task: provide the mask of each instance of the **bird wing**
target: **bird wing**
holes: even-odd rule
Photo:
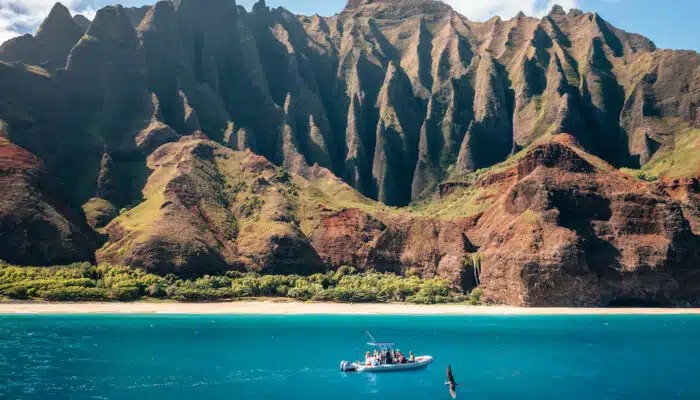
[[[457,395],[456,392],[455,387],[454,385],[450,385],[450,393],[452,398],[455,399],[456,399]]]
[[[455,382],[454,379],[451,368],[451,365],[448,365],[447,372],[447,378],[449,382],[453,384]]]

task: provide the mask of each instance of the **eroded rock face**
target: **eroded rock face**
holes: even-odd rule
[[[35,36],[17,37],[3,46],[0,59],[42,66],[69,90],[57,95],[80,110],[61,117],[71,121],[89,121],[65,127],[84,140],[98,136],[121,153],[137,150],[127,147],[145,132],[156,132],[154,144],[146,144],[147,152],[164,143],[200,130],[215,141],[242,142],[234,147],[246,148],[299,172],[316,164],[328,169],[367,196],[390,205],[405,205],[427,193],[454,171],[462,173],[490,167],[546,136],[569,132],[585,149],[617,167],[638,167],[654,161],[655,155],[676,151],[676,140],[698,125],[699,83],[695,72],[700,61],[696,52],[660,51],[648,39],[616,29],[596,14],[555,10],[540,20],[520,14],[511,20],[469,21],[441,2],[423,0],[349,1],[342,13],[329,18],[298,16],[260,1],[249,13],[229,1],[181,2],[160,1],[148,8],[108,7],[100,11],[85,33],[85,20],[71,18],[67,8],[57,4]],[[67,65],[68,73],[63,76],[54,70]],[[85,193],[82,202],[95,194]]]
[[[329,265],[336,267],[347,265],[364,266],[371,250],[375,246],[378,239],[387,228],[382,222],[368,214],[356,209],[351,209],[338,212],[329,212],[328,215],[323,215],[321,225],[313,231],[312,241],[320,251],[321,258]]]
[[[620,301],[648,301],[655,304],[673,305],[696,297],[698,288],[698,254],[694,244],[698,239],[683,214],[683,205],[665,193],[653,194],[640,182],[621,175],[608,166],[602,170],[595,168],[578,154],[579,150],[557,143],[551,143],[533,148],[517,165],[518,179],[504,198],[501,212],[494,209],[485,213],[472,235],[485,256],[485,267],[481,278],[485,295],[494,302],[533,306],[565,305],[582,306],[603,306]]]
[[[94,261],[94,251],[97,246],[97,238],[85,221],[85,217],[79,209],[75,209],[61,196],[54,183],[54,177],[50,176],[40,159],[23,149],[10,143],[4,138],[0,137],[0,185],[3,189],[0,194],[0,258],[10,263],[34,265],[47,265],[66,264],[78,261]]]

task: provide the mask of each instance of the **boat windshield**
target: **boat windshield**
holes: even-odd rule
[[[378,347],[393,347],[394,345],[394,343],[386,342],[369,342],[367,343],[369,346]]]

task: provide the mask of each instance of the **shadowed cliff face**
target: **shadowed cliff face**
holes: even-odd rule
[[[7,262],[36,265],[66,264],[78,261],[94,261],[94,251],[97,247],[97,235],[88,227],[83,214],[78,207],[70,207],[56,187],[55,180],[46,169],[41,160],[24,149],[13,144],[0,135],[0,182],[4,192],[0,200],[0,257]],[[0,120],[0,132],[6,127]]]
[[[0,258],[42,264],[91,258],[97,243],[85,220],[110,239],[97,254],[98,260],[193,275],[233,268],[280,272],[313,272],[346,264],[399,272],[415,269],[425,276],[439,275],[468,288],[477,283],[467,261],[479,252],[487,265],[481,284],[491,300],[516,304],[604,304],[617,296],[667,302],[695,297],[694,289],[680,285],[694,265],[700,219],[697,184],[700,173],[700,56],[694,52],[659,50],[646,38],[618,30],[596,14],[554,7],[542,20],[520,14],[511,20],[469,21],[438,0],[352,0],[334,17],[297,16],[282,8],[271,9],[261,0],[248,12],[230,0],[178,0],[141,8],[105,7],[90,22],[57,3],[37,33],[13,39],[0,46],[0,135],[9,147],[35,157],[43,175],[57,178],[51,190],[36,189],[35,181],[23,180],[2,196],[56,206],[46,229],[59,233],[25,238],[33,246],[54,250],[33,258],[7,250]],[[620,174],[620,167],[640,168],[663,179],[653,186]],[[401,211],[384,207],[410,204],[414,207]],[[665,288],[642,292],[642,284]],[[289,173],[294,185],[282,182]]]

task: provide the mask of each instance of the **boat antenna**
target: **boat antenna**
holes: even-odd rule
[[[369,337],[371,340],[371,342],[376,342],[375,338],[373,337],[369,331],[365,330],[365,332]]]

